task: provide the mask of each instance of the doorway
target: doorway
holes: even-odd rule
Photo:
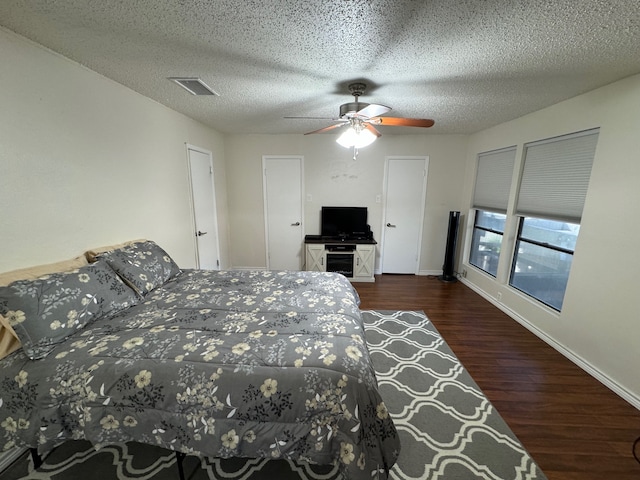
[[[405,157],[395,156],[386,158],[385,165],[384,195],[385,201],[383,217],[381,264],[382,273],[411,274],[418,274],[420,257],[426,194],[428,163],[428,157]]]
[[[263,156],[263,183],[267,269],[272,270],[301,270],[303,255],[303,168],[303,156]]]
[[[218,270],[220,266],[220,261],[215,194],[214,174],[212,156],[211,152],[191,145],[187,145],[192,206],[196,257],[196,268],[201,269]]]

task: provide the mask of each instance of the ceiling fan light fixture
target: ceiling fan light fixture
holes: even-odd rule
[[[367,146],[374,142],[377,137],[370,131],[365,128],[358,130],[352,126],[349,126],[347,130],[339,136],[336,142],[346,148],[362,148]]]
[[[348,129],[337,139],[337,143],[346,148],[352,148],[356,149],[366,147],[375,141],[381,134],[375,127],[379,125],[389,126],[416,127],[428,128],[434,125],[434,121],[429,119],[404,118],[396,117],[381,117],[391,110],[391,107],[378,104],[361,103],[358,98],[363,94],[366,87],[365,83],[351,83],[349,89],[356,101],[343,104],[340,107],[339,117],[331,119],[338,123],[309,132],[304,135],[324,133],[348,125]],[[288,118],[322,118],[320,117],[284,117]]]

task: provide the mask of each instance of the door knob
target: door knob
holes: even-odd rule
[[[292,223],[291,226],[300,226],[300,222],[294,222],[296,223]]]
[[[198,230],[196,235],[199,237],[207,234],[207,232],[202,232]]]
[[[387,223],[386,226],[391,228],[395,228],[397,226],[390,223]]]

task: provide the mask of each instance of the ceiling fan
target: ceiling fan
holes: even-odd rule
[[[345,147],[361,148],[368,145],[382,135],[374,126],[406,126],[427,128],[433,126],[435,122],[430,119],[422,119],[391,117],[382,117],[392,109],[383,105],[358,102],[366,89],[366,84],[358,82],[349,84],[348,88],[356,101],[340,105],[339,118],[331,118],[338,123],[320,129],[305,133],[305,135],[322,133],[349,125],[348,129],[338,138],[337,142]],[[288,118],[319,118],[317,117],[284,117]]]

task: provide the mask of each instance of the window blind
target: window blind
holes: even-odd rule
[[[495,211],[502,213],[506,212],[508,203],[516,152],[516,147],[507,148],[479,154],[474,192],[473,207],[479,209]]]
[[[587,131],[532,143],[525,145],[525,156],[524,165],[517,202],[517,215],[562,219],[575,223],[580,222],[590,176],[599,130],[595,129]]]

